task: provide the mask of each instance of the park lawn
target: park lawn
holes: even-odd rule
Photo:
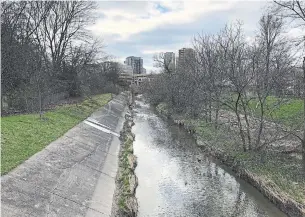
[[[267,120],[272,121],[278,122],[287,126],[295,128],[299,128],[303,126],[304,116],[304,102],[302,99],[290,98],[281,99],[277,97],[273,96],[268,96],[266,102],[266,109],[265,116]],[[251,99],[248,105],[253,113],[253,115],[259,117],[260,115],[260,106],[258,103],[258,99]],[[232,101],[228,103],[233,105],[233,101],[238,97],[234,94],[231,99]],[[224,105],[223,109],[229,110],[229,108]],[[238,108],[242,112],[242,108]]]
[[[33,114],[15,115],[1,118],[1,175],[5,174],[29,158],[36,153],[40,151],[50,143],[58,138],[74,126],[87,117],[96,110],[108,103],[111,99],[111,94],[102,94],[91,97],[91,99],[87,99],[80,103],[58,106],[55,109],[45,112],[42,119],[39,116],[39,114]]]
[[[283,99],[281,102],[279,98],[273,96],[269,96],[266,101],[267,111],[266,118],[271,120],[278,121],[283,124],[288,126],[297,127],[302,126],[304,119],[304,101],[300,99]],[[260,114],[260,106],[256,106],[257,102],[256,100],[252,100],[249,104],[250,108],[254,110],[256,114]]]

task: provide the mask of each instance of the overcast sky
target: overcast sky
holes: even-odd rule
[[[177,53],[179,48],[191,46],[192,37],[197,33],[217,33],[227,23],[239,20],[243,21],[246,36],[250,38],[253,37],[258,28],[258,23],[260,16],[264,13],[266,8],[271,2],[261,1],[247,1],[242,1],[153,1],[106,1],[98,2],[97,21],[89,28],[97,36],[103,38],[106,48],[106,52],[116,57],[118,61],[122,62],[128,56],[141,56],[144,62],[144,66],[148,72],[153,69],[153,65],[152,56],[156,53],[170,51]]]

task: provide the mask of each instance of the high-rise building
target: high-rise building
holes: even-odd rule
[[[127,57],[125,61],[123,62],[127,65],[131,66],[133,69],[133,73],[136,74],[142,74],[143,72],[143,59],[140,57],[130,56],[128,57]]]
[[[175,53],[173,52],[168,52],[164,53],[164,63],[167,68],[168,66],[168,68],[171,72],[175,71]]]
[[[179,50],[178,65],[180,66],[187,62],[188,62],[194,59],[195,57],[195,53],[194,49],[190,48],[183,48]]]

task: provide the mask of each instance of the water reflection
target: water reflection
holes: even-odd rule
[[[139,184],[136,195],[139,203],[139,217],[156,216],[192,216],[225,217],[230,216],[239,217],[258,217],[273,216],[279,217],[286,216],[270,203],[252,187],[237,179],[225,169],[216,164],[214,161],[203,155],[201,150],[196,145],[193,139],[182,129],[175,125],[169,124],[154,114],[147,104],[137,99],[135,111],[135,124],[133,131],[136,136],[136,140],[134,144],[135,153],[138,158],[138,165],[136,171],[139,180]]]

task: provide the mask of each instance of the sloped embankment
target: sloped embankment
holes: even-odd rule
[[[193,133],[199,146],[203,148],[208,154],[218,159],[224,164],[230,167],[236,174],[238,176],[253,186],[259,191],[282,211],[291,217],[305,217],[305,204],[301,202],[304,195],[302,188],[304,182],[301,178],[297,179],[298,172],[291,170],[287,175],[284,169],[292,164],[301,165],[295,158],[290,158],[285,155],[282,156],[280,153],[266,153],[265,156],[260,153],[253,152],[249,154],[234,149],[231,145],[236,146],[236,141],[229,136],[225,136],[229,131],[214,130],[213,126],[204,125],[203,123],[198,123],[198,120],[190,120],[185,117],[176,115],[169,111],[166,105],[160,104],[156,109],[158,113],[167,118],[171,119],[175,123],[182,126],[191,133]],[[294,180],[301,180],[298,182],[294,182]],[[230,131],[233,135],[235,131]],[[290,174],[295,174],[297,175],[288,175]]]
[[[135,217],[138,211],[138,207],[137,200],[135,196],[136,189],[138,182],[137,178],[135,174],[136,163],[137,163],[136,157],[133,153],[133,142],[135,138],[133,133],[131,131],[132,127],[134,124],[133,119],[133,115],[132,106],[129,106],[129,111],[125,116],[125,121],[122,130],[120,134],[121,145],[119,157],[119,167],[118,172],[116,178],[116,191],[114,199],[114,205],[112,211],[112,216],[119,217]]]

